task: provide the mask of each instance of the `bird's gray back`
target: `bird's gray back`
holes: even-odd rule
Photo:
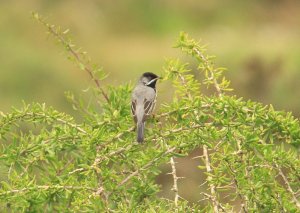
[[[151,101],[155,100],[155,90],[153,88],[143,85],[137,85],[132,94],[132,98],[133,100],[142,101],[144,102],[145,96],[147,99],[147,101]]]

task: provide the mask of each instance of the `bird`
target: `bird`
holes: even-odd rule
[[[137,139],[136,139],[138,143],[142,143],[144,140],[144,135],[145,123],[146,119],[150,116],[153,111],[155,107],[157,94],[156,91],[156,83],[159,78],[160,80],[160,77],[155,74],[151,72],[146,72],[142,74],[142,75],[139,79],[132,93],[131,108],[132,115],[137,128]]]

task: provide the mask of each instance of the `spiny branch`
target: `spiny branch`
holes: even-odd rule
[[[289,182],[287,178],[284,174],[281,169],[276,162],[275,164],[274,164],[278,171],[280,176],[281,176],[283,180],[287,187],[287,189],[290,193],[292,197],[293,202],[294,202],[298,209],[299,211],[300,209],[300,203],[298,199],[297,199],[295,194],[296,194],[291,187]]]
[[[152,166],[153,165],[162,158],[168,155],[176,150],[176,147],[172,147],[164,152],[160,153],[154,158],[146,164],[140,168],[131,173],[125,178],[120,182],[119,183],[114,189],[107,194],[107,197],[111,196],[112,193],[125,184],[134,177],[136,176],[142,171]]]
[[[212,80],[215,88],[220,98],[223,94],[221,88],[216,78],[215,77],[214,71],[211,66],[210,67],[209,61],[204,55],[198,48],[194,47],[193,50],[195,52],[205,65],[204,66],[206,69],[210,74],[209,80]]]
[[[60,189],[67,190],[80,190],[95,191],[95,188],[84,186],[72,186],[54,185],[53,186],[47,185],[40,185],[36,186],[30,187],[25,187],[20,189],[16,189],[10,190],[0,193],[0,196],[2,196],[10,194],[24,193],[28,191],[37,190],[35,189],[45,190],[49,190],[53,189],[56,190]]]
[[[48,32],[52,34],[58,41],[64,45],[66,49],[73,57],[77,63],[80,67],[82,69],[87,72],[90,77],[94,82],[97,87],[104,98],[108,103],[110,102],[108,97],[106,93],[101,86],[100,83],[99,79],[95,76],[93,71],[92,70],[88,65],[81,57],[79,53],[73,48],[73,45],[64,38],[61,33],[59,33],[57,27],[56,29],[54,25],[51,25],[44,21],[44,19],[40,17],[37,13],[33,13],[33,17],[39,22],[45,26],[48,30]]]
[[[71,122],[62,118],[56,118],[55,116],[51,116],[50,114],[38,112],[27,112],[26,110],[15,116],[12,116],[9,120],[5,121],[5,124],[4,121],[2,125],[0,122],[0,127],[4,126],[5,125],[9,125],[19,120],[39,118],[47,119],[51,119],[58,122],[66,125],[79,131],[80,132],[85,134],[86,135],[88,134],[87,131],[86,131],[78,125]]]
[[[219,206],[220,206],[219,202],[217,198],[216,191],[216,187],[212,182],[212,171],[209,153],[207,147],[207,145],[203,145],[203,154],[205,157],[205,162],[206,170],[209,175],[207,176],[207,180],[209,185],[212,198],[212,200],[211,198],[213,204],[214,212],[219,212]],[[210,72],[211,78],[213,81],[215,87],[220,98],[223,95],[219,85],[216,78],[214,76],[214,72],[211,68],[208,61],[202,53],[198,48],[193,48],[193,50],[202,60],[206,69]]]
[[[241,194],[240,190],[239,183],[235,175],[236,173],[235,171],[230,164],[230,162],[225,161],[227,162],[227,166],[229,169],[231,175],[233,179],[233,182],[234,184],[238,195],[241,200],[242,203],[241,206],[244,212],[246,213],[248,212],[247,207],[247,202],[248,198],[245,195]]]
[[[173,186],[172,190],[173,190],[175,194],[174,198],[174,202],[176,207],[178,206],[179,194],[178,186],[177,182],[179,178],[178,177],[176,173],[176,168],[174,158],[175,157],[171,157],[170,160],[170,162],[172,170],[171,175],[172,173],[173,181]]]
[[[218,213],[219,211],[219,207],[220,205],[218,200],[216,196],[216,187],[212,182],[212,170],[208,152],[207,145],[203,145],[203,154],[205,158],[205,160],[206,170],[208,174],[207,179],[210,189],[212,199],[211,199],[213,204],[214,212]]]

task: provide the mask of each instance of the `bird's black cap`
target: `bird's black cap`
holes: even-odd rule
[[[148,84],[146,85],[154,89],[155,91],[156,89],[156,82],[160,77],[153,73],[149,72],[145,72],[144,74],[143,72],[142,78],[145,77],[148,79],[150,84]],[[155,78],[157,80],[154,80]],[[152,81],[153,79],[153,82],[150,81]]]
[[[145,77],[149,79],[150,80],[157,78],[158,78],[160,77],[155,74],[151,72],[145,72],[144,74],[143,72],[143,77]]]

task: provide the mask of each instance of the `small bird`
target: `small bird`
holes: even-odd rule
[[[156,83],[157,81],[160,77],[153,73],[149,72],[146,72],[142,74],[142,75],[138,81],[138,82],[132,93],[132,96],[131,109],[134,120],[137,126],[137,141],[141,144],[144,140],[144,132],[145,122],[147,118],[151,114],[155,107],[157,93],[156,95]]]

